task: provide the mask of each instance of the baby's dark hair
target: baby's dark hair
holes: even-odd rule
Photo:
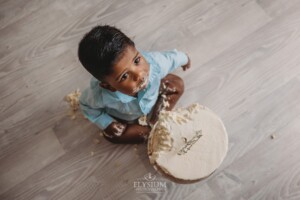
[[[85,68],[89,72],[96,78],[99,80],[103,80],[104,77],[109,75],[113,72],[112,68],[115,63],[121,58],[125,50],[128,46],[135,46],[134,42],[118,29],[111,26],[105,25],[103,26],[97,26],[95,27],[83,37],[79,44],[78,52],[78,56],[81,63]]]

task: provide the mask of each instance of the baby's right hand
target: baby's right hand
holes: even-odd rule
[[[191,61],[188,55],[187,54],[188,60],[187,64],[186,64],[182,66],[181,66],[184,71],[185,71],[191,67]]]
[[[120,137],[125,131],[127,127],[127,124],[125,124],[118,122],[112,122],[104,131],[108,136],[112,138],[115,137]]]

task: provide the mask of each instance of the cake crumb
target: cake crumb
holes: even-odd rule
[[[64,101],[68,102],[69,106],[69,110],[68,114],[72,120],[76,119],[77,115],[78,115],[77,111],[78,111],[80,107],[79,102],[79,100],[81,93],[79,89],[78,89],[74,91],[64,97]]]
[[[276,139],[276,134],[274,133],[272,134],[271,134],[270,138],[272,139]]]
[[[95,144],[99,144],[100,142],[100,140],[96,138],[93,140]]]

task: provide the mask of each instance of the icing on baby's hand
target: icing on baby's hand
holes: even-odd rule
[[[116,123],[114,129],[115,127],[114,131],[114,135],[119,137],[120,136],[122,135],[126,128],[126,125],[120,123]]]
[[[107,135],[112,138],[113,137],[119,137],[123,134],[126,129],[127,125],[125,124],[123,124],[119,122],[113,122],[104,130]]]

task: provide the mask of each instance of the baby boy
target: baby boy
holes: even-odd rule
[[[134,42],[118,29],[114,27],[105,25],[95,27],[83,37],[79,44],[78,54],[80,62],[89,73],[93,75],[90,83],[90,87],[84,90],[80,98],[80,106],[83,113],[88,119],[104,131],[104,135],[106,139],[114,143],[136,143],[143,142],[150,132],[153,124],[157,121],[159,112],[164,105],[166,110],[171,110],[175,105],[183,93],[184,89],[183,80],[179,77],[169,73],[173,71],[178,67],[182,67],[184,71],[190,67],[190,59],[186,54],[176,50],[160,52],[141,52],[136,49]],[[149,125],[139,125],[138,120],[141,116],[146,116]]]

